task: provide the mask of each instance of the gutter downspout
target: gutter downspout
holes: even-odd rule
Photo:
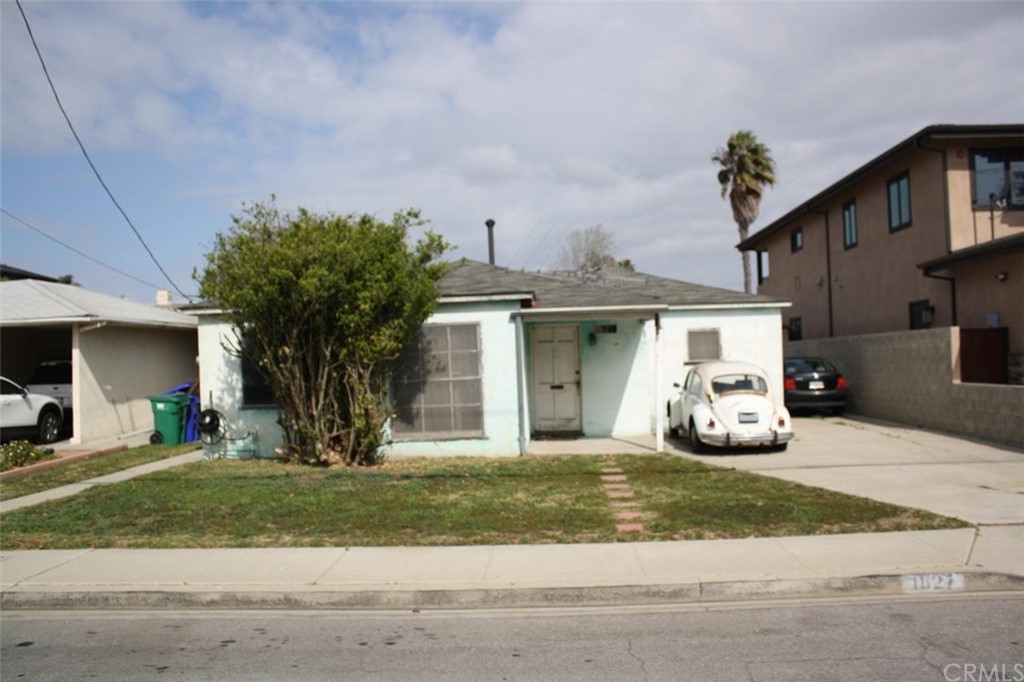
[[[953,277],[946,277],[932,274],[924,270],[923,273],[925,277],[950,282],[951,298],[951,309],[952,321],[951,326],[958,326],[958,321],[956,295],[956,279]]]
[[[655,394],[656,436],[656,450],[659,454],[664,452],[664,422],[665,412],[661,409],[662,367],[662,346],[660,313],[656,313],[654,319],[654,330],[655,334],[654,347]]]
[[[517,394],[518,436],[519,452],[520,456],[526,456],[528,449],[528,434],[527,427],[528,417],[526,406],[525,350],[523,320],[521,316],[517,315],[514,318],[515,324],[516,367],[517,379]]]
[[[811,209],[808,211],[824,216],[826,244],[826,264],[827,286],[828,319],[829,321],[829,338],[835,337],[834,328],[833,280],[832,275],[830,227],[829,212],[815,209]]]
[[[942,180],[943,192],[945,245],[947,254],[952,253],[952,244],[950,210],[948,182],[948,157],[947,150],[928,147],[918,141],[916,147],[922,150],[941,154],[942,170]],[[946,281],[950,283],[952,325],[957,327],[956,278],[938,276],[922,271],[925,277]]]

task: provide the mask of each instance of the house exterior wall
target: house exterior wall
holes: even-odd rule
[[[952,302],[947,283],[923,277],[916,264],[946,254],[946,238],[941,157],[933,152],[917,150],[885,164],[818,209],[823,213],[808,213],[765,238],[757,249],[769,251],[770,276],[758,286],[758,293],[786,298],[794,303],[783,319],[801,318],[804,338],[909,329],[909,303],[927,298],[935,307],[935,326],[952,324]],[[910,177],[911,225],[890,233],[888,214],[888,181],[905,171]],[[858,237],[856,246],[847,249],[844,244],[843,207],[848,201],[856,201]],[[793,253],[790,246],[790,234],[800,227],[804,232],[804,248]],[[832,326],[829,322],[829,262],[831,271]]]
[[[386,449],[387,455],[399,457],[439,455],[453,456],[460,455],[519,456],[518,404],[515,326],[511,313],[519,309],[518,301],[465,304],[443,304],[427,319],[426,324],[446,324],[475,323],[479,325],[485,437],[479,438],[451,439],[432,441],[408,441],[394,440]]]
[[[661,394],[666,399],[678,390],[673,384],[682,384],[689,370],[696,363],[689,361],[688,331],[718,329],[720,333],[721,360],[753,363],[767,372],[773,396],[780,401],[783,394],[783,335],[781,322],[782,310],[776,307],[746,309],[711,309],[696,311],[670,311],[662,316],[662,341],[663,345]],[[649,417],[653,425],[654,414]]]
[[[580,326],[581,350],[581,401],[583,434],[590,437],[623,436],[650,432],[649,414],[653,405],[653,387],[649,359],[653,352],[653,321],[634,319],[584,321]],[[594,333],[597,328],[615,325],[616,333]],[[593,332],[595,341],[594,346],[588,341]]]
[[[1024,386],[961,383],[959,368],[959,327],[945,328],[789,342],[785,347],[786,355],[806,355],[827,357],[835,363],[850,383],[848,411],[858,415],[918,426],[1007,444],[1024,449],[1024,431],[1020,427],[1020,418],[1024,411]]]
[[[284,440],[278,421],[277,408],[243,408],[242,369],[241,359],[229,351],[237,345],[234,327],[219,315],[203,315],[199,317],[198,337],[201,410],[214,409],[224,415],[224,427],[226,438],[218,444],[204,446],[212,456],[272,458]]]
[[[447,324],[474,323],[479,325],[481,350],[481,367],[484,410],[484,437],[430,441],[394,440],[384,448],[387,456],[402,457],[436,455],[468,455],[513,456],[519,454],[515,328],[510,314],[519,307],[516,302],[497,302],[482,304],[443,304],[427,319],[426,324]],[[232,442],[224,441],[213,454],[231,457],[248,456],[271,457],[284,440],[278,421],[278,411],[273,408],[242,408],[241,360],[226,350],[236,344],[233,327],[220,316],[201,316],[199,328],[200,380],[203,387],[202,409],[214,408],[224,414],[230,436],[252,435],[248,438]]]
[[[74,442],[87,442],[153,429],[152,408],[147,396],[161,393],[182,383],[195,381],[199,373],[196,365],[197,349],[196,330],[137,328],[110,326],[90,329],[76,326],[72,333],[72,356],[74,401]]]
[[[530,330],[541,324],[574,324],[580,327],[581,413],[584,436],[623,436],[653,433],[658,412],[665,406],[655,404],[654,320],[618,319],[608,320],[524,322],[524,350],[526,385],[530,386]],[[396,439],[386,446],[385,454],[392,457],[480,455],[487,456],[516,456],[520,454],[518,371],[514,313],[520,309],[517,302],[444,304],[427,320],[426,324],[479,324],[484,418],[484,437],[413,441]],[[671,311],[662,315],[663,348],[661,397],[667,402],[674,381],[681,383],[688,369],[687,331],[719,329],[723,359],[751,362],[767,369],[775,395],[782,396],[782,336],[779,306],[762,308]],[[224,414],[232,434],[254,433],[251,441],[222,445],[225,455],[271,457],[282,440],[276,409],[242,409],[241,361],[224,349],[235,342],[231,325],[218,316],[200,316],[199,347],[203,410],[212,406]],[[589,344],[589,335],[599,326],[616,325],[615,333],[595,333],[596,343]]]
[[[1009,328],[1009,351],[1012,357],[1024,355],[1024,268],[1024,254],[1011,254],[979,262],[966,263],[956,268],[958,323],[961,328],[983,328],[991,326],[999,326]],[[1005,280],[997,278],[1005,274]]]
[[[1002,291],[993,292],[988,280],[1007,266],[990,259],[956,272],[956,319],[954,315],[953,289],[948,281],[924,276],[918,264],[964,249],[1020,233],[1024,228],[1024,211],[991,210],[986,203],[975,207],[972,196],[971,150],[1020,146],[1020,138],[934,139],[915,148],[905,149],[868,171],[808,212],[778,227],[755,243],[757,249],[768,253],[769,275],[759,284],[758,293],[786,298],[794,303],[784,314],[783,323],[788,329],[794,317],[801,321],[803,339],[910,330],[910,302],[927,300],[933,308],[932,327],[977,326],[976,318],[985,315],[993,293],[1001,302]],[[890,232],[888,218],[888,181],[904,171],[910,175],[911,226]],[[843,207],[855,200],[858,235],[856,247],[844,246]],[[791,251],[790,234],[802,227],[805,242],[802,251]],[[1024,328],[1011,329],[1011,337],[1021,338]],[[972,287],[985,283],[977,292]]]

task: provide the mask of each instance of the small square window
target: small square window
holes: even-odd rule
[[[798,317],[790,318],[788,325],[789,333],[788,341],[793,341],[802,340],[802,318]]]
[[[934,307],[927,298],[923,300],[914,301],[909,304],[910,322],[910,327],[912,330],[921,329],[927,329],[932,327],[934,315]]]
[[[721,355],[719,330],[715,329],[709,330],[690,330],[687,337],[688,349],[688,357],[690,362],[699,362],[720,359]]]
[[[795,230],[791,233],[791,251],[795,253],[803,249],[804,243],[804,237],[802,227]]]

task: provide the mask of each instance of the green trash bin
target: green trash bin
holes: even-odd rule
[[[151,403],[153,412],[155,433],[151,435],[150,442],[154,444],[163,444],[174,445],[182,443],[184,438],[185,411],[190,402],[190,397],[186,394],[171,394],[167,395],[147,396]]]

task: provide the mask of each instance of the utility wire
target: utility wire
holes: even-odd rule
[[[138,278],[132,275],[107,264],[65,243],[36,227],[5,209],[0,208],[0,212],[50,240],[71,251],[97,264],[114,272],[155,289],[160,289],[159,286]]]
[[[85,148],[68,115],[59,97],[29,23],[20,1],[16,0],[16,4],[20,12],[32,43],[57,104],[66,122],[91,169],[108,196],[121,214],[141,244],[161,273],[179,294],[187,299],[191,298],[184,293],[170,277],[159,262],[143,238],[106,184]]]

